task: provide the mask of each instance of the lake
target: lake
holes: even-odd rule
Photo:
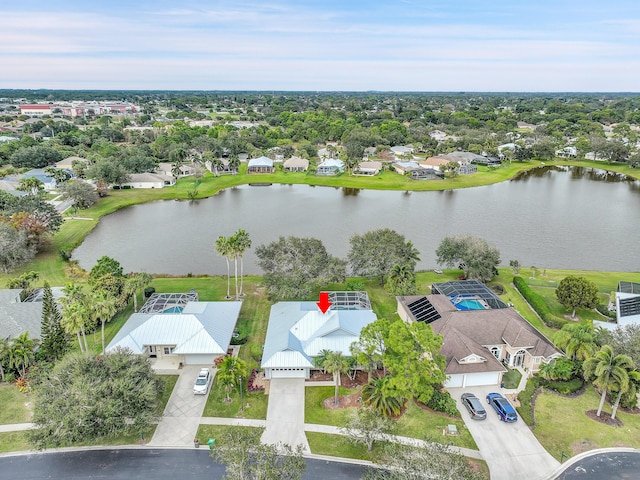
[[[221,235],[229,236],[241,227],[250,234],[254,247],[274,241],[280,236],[314,237],[320,239],[331,254],[345,259],[349,249],[349,237],[386,226],[403,234],[422,253],[417,269],[436,269],[435,251],[443,237],[463,233],[481,236],[500,250],[503,265],[516,258],[525,267],[618,271],[637,271],[640,264],[640,182],[619,174],[581,167],[549,167],[534,168],[513,180],[487,186],[432,192],[380,191],[298,185],[243,186],[226,190],[213,197],[197,201],[160,201],[128,207],[103,218],[73,255],[84,269],[90,269],[101,255],[113,257],[123,265],[125,272],[142,271],[177,275],[196,274],[226,274],[226,262],[215,252],[214,241]],[[245,254],[245,273],[261,274],[252,249]]]

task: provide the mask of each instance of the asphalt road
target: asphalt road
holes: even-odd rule
[[[640,478],[640,453],[634,452],[607,452],[586,457],[568,466],[568,468],[555,479],[558,480],[571,480],[575,479],[584,480],[630,480]]]
[[[224,471],[224,467],[213,462],[208,453],[208,449],[117,449],[115,450],[90,450],[0,457],[0,480],[25,480],[32,479],[71,480],[90,479],[131,480],[138,479],[171,480],[192,478],[205,479],[220,479]],[[306,459],[307,468],[302,478],[306,480],[314,480],[318,479],[345,480],[360,479],[365,470],[364,466],[342,463]]]

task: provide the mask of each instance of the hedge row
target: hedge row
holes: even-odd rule
[[[543,298],[531,289],[526,283],[523,278],[519,276],[514,276],[513,281],[514,285],[534,310],[548,327],[560,329],[568,322],[552,314]]]

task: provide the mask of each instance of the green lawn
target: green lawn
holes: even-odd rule
[[[32,448],[27,438],[27,432],[23,431],[19,431],[17,432],[8,432],[0,433],[0,453],[8,452],[23,451],[29,450]]]
[[[158,399],[158,404],[156,410],[156,415],[162,416],[165,408],[171,395],[179,377],[179,375],[158,375],[159,378],[163,384],[162,391]]]
[[[0,425],[25,423],[30,421],[30,410],[27,405],[32,401],[31,397],[27,394],[20,393],[15,385],[4,383],[0,385]]]
[[[613,427],[602,424],[587,417],[584,411],[597,409],[600,397],[590,385],[583,394],[574,398],[569,398],[550,393],[542,393],[538,396],[535,407],[535,419],[536,425],[533,432],[540,442],[555,458],[559,459],[563,451],[570,456],[584,451],[596,448],[617,447],[627,447],[640,448],[640,415],[635,415],[618,411],[617,417],[623,422],[623,427]],[[611,404],[605,403],[604,411],[611,413]]]
[[[354,445],[346,436],[334,434],[329,434],[314,432],[305,432],[309,443],[310,449],[313,454],[373,461],[381,450],[381,443],[375,442],[372,452],[367,452],[366,447],[362,445]]]
[[[522,377],[522,375],[519,370],[515,369],[509,369],[503,376],[504,388],[513,389],[517,388]]]
[[[325,399],[334,397],[335,387],[331,386],[314,386],[310,387],[305,387],[305,423],[330,425],[335,426],[345,426],[355,407],[351,408],[333,409],[327,409],[322,405]],[[339,387],[339,395],[349,395],[355,393],[358,389],[350,389]]]
[[[230,393],[231,402],[226,402],[224,388],[220,387],[215,379],[214,381],[202,416],[209,417],[241,418],[256,419],[266,419],[266,415],[268,402],[268,396],[261,391],[255,392],[249,392],[243,391],[243,396],[244,410],[241,411],[240,393],[237,388]]]
[[[244,427],[232,426],[216,425],[212,425],[200,424],[197,433],[197,438],[200,439],[201,444],[201,448],[208,448],[207,442],[211,438],[215,439],[217,444],[222,433],[225,431],[244,428],[259,428],[257,427]]]

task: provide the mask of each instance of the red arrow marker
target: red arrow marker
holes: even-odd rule
[[[328,292],[320,292],[319,301],[320,302],[316,302],[316,303],[320,310],[323,314],[326,313],[332,304],[332,302],[329,302],[328,297]]]

